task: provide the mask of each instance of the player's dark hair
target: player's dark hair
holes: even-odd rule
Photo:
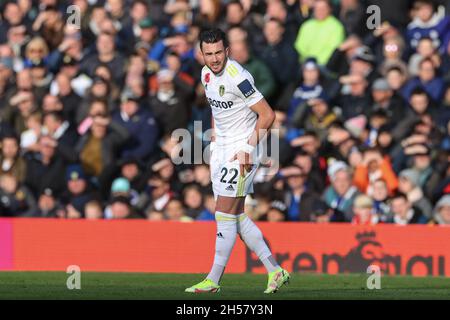
[[[200,40],[200,48],[202,51],[202,47],[203,43],[216,43],[220,41],[222,41],[225,48],[229,46],[228,40],[226,35],[225,32],[220,29],[216,28],[212,28],[214,29],[210,29],[202,31],[199,38]]]

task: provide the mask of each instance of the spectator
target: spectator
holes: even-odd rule
[[[138,36],[135,40],[135,47],[134,45],[135,50],[139,52],[139,48],[145,49],[145,57],[148,57],[149,52],[154,45],[157,39],[158,33],[158,28],[154,22],[151,17],[147,16],[140,20],[138,24],[140,31]],[[136,1],[133,6],[132,10],[135,9],[136,15],[140,15],[142,11],[138,11],[137,7],[147,5],[142,2]],[[134,31],[137,28],[133,28]]]
[[[364,28],[365,20],[366,20],[365,11],[363,4],[358,0],[344,0],[340,2],[340,3],[338,16],[344,27],[346,34],[355,34],[361,37],[365,35],[368,31]]]
[[[302,68],[302,81],[299,87],[297,87],[293,93],[290,103],[290,106],[288,112],[288,117],[294,117],[294,116],[299,108],[302,110],[298,112],[304,113],[303,109],[305,109],[305,104],[308,100],[320,98],[325,98],[324,89],[320,83],[320,70],[316,60],[313,58],[309,58],[303,63]]]
[[[235,60],[251,73],[250,74],[254,77],[255,85],[262,94],[268,99],[270,99],[274,93],[276,88],[276,84],[272,74],[270,70],[263,61],[256,57],[251,54],[248,44],[244,41],[240,41],[238,42],[234,42],[230,44],[231,57]]]
[[[204,195],[204,208],[202,212],[197,216],[196,221],[214,221],[215,219],[215,204],[216,204],[213,193],[211,192]]]
[[[120,158],[134,158],[143,160],[147,160],[152,152],[154,151],[158,135],[158,129],[156,121],[151,113],[139,105],[139,101],[133,96],[129,96],[125,95],[120,106],[120,110],[113,114],[112,120],[121,126],[127,129],[130,136],[130,138],[121,150]]]
[[[96,72],[98,73],[102,73],[102,75],[97,75],[93,78],[92,82],[92,86],[86,96],[83,100],[82,104],[76,113],[76,123],[79,124],[88,116],[89,110],[92,106],[92,104],[98,100],[102,100],[106,102],[108,112],[115,112],[116,106],[114,95],[116,90],[105,76],[104,72],[111,72],[105,67],[99,67]]]
[[[176,198],[174,198],[170,200],[169,201],[165,207],[164,212],[164,213],[168,220],[175,221],[186,222],[190,222],[194,220],[190,217],[186,215],[186,211],[182,203],[183,202]]]
[[[401,35],[397,33],[390,35],[385,35],[383,38],[383,59],[379,69],[382,70],[390,66],[395,65],[401,65],[406,67],[406,63],[402,60],[405,50],[405,43]]]
[[[450,195],[444,195],[436,204],[434,211],[432,223],[434,223],[440,225],[450,225]]]
[[[149,210],[146,215],[147,215],[147,219],[150,221],[161,221],[165,220],[165,217],[163,212],[161,211],[153,210]]]
[[[326,174],[321,169],[319,164],[315,161],[313,161],[313,157],[300,148],[294,152],[294,158],[292,163],[297,166],[301,168],[307,178],[305,184],[308,189],[313,192],[319,194],[325,189],[325,180]]]
[[[20,137],[20,146],[24,153],[28,151],[36,151],[38,148],[38,140],[42,132],[42,114],[38,111],[34,111],[36,112],[31,113],[26,120],[26,126],[27,130],[22,133]]]
[[[416,50],[420,38],[426,37],[426,36],[431,38],[435,46],[439,47],[443,45],[442,41],[447,35],[449,33],[450,17],[447,16],[443,17],[437,13],[435,3],[431,0],[414,0],[413,19],[408,25],[406,34],[406,38],[412,50]]]
[[[287,208],[285,204],[281,201],[272,201],[269,211],[267,212],[266,219],[269,222],[282,222],[287,220]]]
[[[45,188],[40,194],[37,199],[38,199],[38,204],[37,202],[38,207],[36,212],[31,216],[40,217],[55,218],[62,217],[63,213],[63,210],[55,196],[53,190],[49,188]]]
[[[378,223],[378,216],[374,213],[373,200],[369,196],[361,194],[363,195],[358,195],[355,199],[353,206],[353,215],[352,224],[363,225],[374,225]]]
[[[304,127],[308,131],[314,132],[321,141],[325,140],[328,134],[328,130],[332,123],[337,120],[337,115],[330,109],[327,101],[320,97],[319,98],[311,99],[306,103],[307,110],[306,111],[306,115],[303,116],[304,119],[296,119],[301,116],[297,112],[294,116],[293,124],[297,124],[301,123],[300,127]]]
[[[186,186],[183,191],[182,196],[183,194],[183,202],[186,208],[186,215],[190,217],[195,220],[197,219],[204,209],[203,204],[204,201],[201,193],[201,189],[195,184],[191,184]]]
[[[429,201],[424,197],[423,192],[419,184],[419,175],[417,171],[413,169],[405,169],[399,173],[399,186],[398,190],[406,195],[410,203],[419,210],[420,210],[423,215],[428,218],[431,218],[432,211],[432,207]]]
[[[378,78],[378,74],[375,68],[376,59],[372,51],[368,46],[362,46],[355,49],[353,54],[350,60],[349,75],[360,75],[366,78],[369,84],[372,84],[375,79]]]
[[[367,194],[374,200],[373,207],[374,212],[378,217],[378,221],[382,223],[391,220],[389,203],[389,196],[387,184],[383,179],[378,179],[372,182],[367,191]]]
[[[314,17],[305,22],[300,28],[295,43],[295,47],[302,62],[307,58],[315,57],[320,65],[326,65],[334,50],[343,42],[345,30],[342,24],[331,14],[332,10],[331,5],[328,0],[319,0],[314,3]]]
[[[383,157],[380,151],[375,148],[369,148],[363,154],[363,158],[362,163],[357,165],[355,171],[353,179],[353,183],[362,193],[366,193],[369,185],[379,179],[383,179],[385,181],[388,188],[388,193],[392,195],[398,186],[398,181],[395,172],[394,172],[389,158],[385,156]]]
[[[85,218],[89,220],[94,220],[103,219],[103,213],[102,206],[100,202],[95,200],[94,200],[87,202],[85,205]]]
[[[63,30],[64,22],[61,13],[57,10],[56,6],[50,5],[45,7],[45,9],[41,11],[35,20],[32,26],[33,31],[38,32],[42,35],[46,42],[49,43],[50,50],[52,50],[58,46],[61,42],[63,37]]]
[[[361,38],[354,34],[350,34],[333,52],[326,65],[326,69],[334,76],[338,77],[349,73],[351,60],[355,55],[358,50],[362,47],[362,42]]]
[[[353,216],[352,209],[354,200],[359,193],[356,187],[352,185],[352,178],[347,164],[341,161],[336,161],[329,166],[328,171],[328,176],[332,184],[324,191],[323,197],[328,206],[329,206],[336,211],[342,212],[345,216],[346,221],[351,221]]]
[[[408,67],[409,73],[414,76],[417,76],[419,72],[419,65],[422,60],[428,58],[432,59],[436,65],[439,65],[439,56],[436,52],[436,48],[434,43],[432,39],[428,37],[422,37],[418,42],[417,48],[417,52],[410,57]]]
[[[55,191],[55,195],[60,196],[64,188],[65,164],[63,159],[56,151],[56,143],[52,138],[45,136],[41,136],[39,139],[39,147],[38,151],[32,152],[28,155],[26,168],[27,166],[25,181],[26,185],[30,188],[34,196],[37,197],[44,189],[49,188]]]
[[[120,168],[120,173],[119,175],[123,177],[129,181],[131,189],[140,192],[144,187],[145,182],[142,176],[142,163],[138,159],[130,158],[123,158],[118,164]]]
[[[18,182],[20,183],[24,181],[26,176],[26,161],[21,157],[19,152],[20,150],[19,142],[18,138],[14,135],[4,135],[1,140],[1,144],[0,165],[1,163],[0,171],[0,175],[9,174],[13,175]]]
[[[422,224],[427,223],[427,218],[423,216],[421,212],[417,208],[413,207],[411,203],[408,199],[406,195],[402,193],[396,193],[392,198],[390,202],[391,208],[393,215],[391,222],[398,225],[418,224]]]
[[[111,186],[111,193],[110,193],[112,198],[116,197],[121,196],[128,198],[131,205],[133,206],[137,205],[137,204],[139,200],[139,194],[136,190],[132,189],[130,183],[126,178],[120,177],[115,179],[114,180]]]
[[[395,66],[391,66],[384,71],[386,79],[389,83],[389,87],[394,91],[394,94],[396,94],[402,97],[405,102],[407,100],[402,93],[403,90],[408,78],[407,70],[403,68],[399,65],[393,65]]]
[[[74,92],[71,86],[71,78],[67,75],[63,73],[59,73],[55,79],[55,83],[57,87],[57,91],[58,91],[57,95],[63,106],[63,112],[67,121],[69,122],[71,126],[76,126],[76,114],[81,97]],[[71,61],[67,61],[67,60],[63,63],[74,63]]]
[[[285,32],[285,28],[281,21],[274,18],[271,18],[264,26],[264,34],[267,45],[263,49],[258,55],[270,70],[275,80],[277,89],[280,92],[277,97],[283,96],[285,90],[288,89],[290,83],[297,78],[297,71],[299,68],[297,53],[290,43],[286,39],[284,36]]]
[[[166,69],[162,69],[157,73],[158,89],[155,95],[150,97],[149,103],[152,111],[157,121],[159,127],[162,128],[162,134],[172,134],[173,130],[180,128],[186,128],[190,112],[186,92],[174,83],[174,77],[175,75],[173,71]]]
[[[155,173],[148,178],[147,184],[144,190],[140,196],[139,203],[135,206],[139,209],[145,211],[153,210],[162,211],[165,207],[170,199],[171,199],[175,196],[174,192],[170,188],[170,183],[162,178],[160,174]]]
[[[85,174],[82,168],[79,164],[74,164],[68,166],[66,170],[66,191],[61,196],[62,202],[66,207],[70,204],[72,212],[77,211],[80,217],[85,217],[85,205],[96,197],[89,183],[88,178]]]
[[[419,64],[419,68],[418,75],[407,82],[402,92],[403,96],[407,101],[411,97],[413,90],[418,87],[423,88],[432,99],[436,102],[440,101],[443,95],[444,91],[444,83],[441,77],[437,76],[437,71],[435,63],[429,58],[424,58]]]
[[[287,220],[292,221],[311,221],[310,214],[313,203],[319,199],[319,196],[307,189],[305,185],[306,176],[302,169],[296,166],[293,166],[282,169],[279,174],[285,181],[286,185],[286,189],[284,203],[286,203],[287,209]]]
[[[356,117],[359,115],[363,115],[367,116],[370,111],[370,103],[371,105],[370,96],[368,90],[369,84],[365,77],[358,73],[353,74],[341,77],[340,80],[341,84],[349,87],[349,93],[341,95],[338,102],[341,114],[341,119],[346,120]]]
[[[15,133],[19,134],[23,133],[26,129],[26,120],[33,112],[37,110],[37,105],[35,97],[33,93],[29,91],[21,90],[11,97],[9,101],[5,107],[1,111],[1,116],[3,120],[10,124]]]
[[[372,110],[375,111],[381,110],[385,111],[389,119],[389,122],[394,123],[394,119],[402,119],[405,115],[405,108],[403,100],[398,96],[390,86],[388,81],[383,78],[379,78],[375,80],[372,86],[371,91],[373,101]]]
[[[103,173],[114,165],[120,148],[127,140],[129,135],[126,129],[111,120],[107,112],[107,108],[105,103],[99,101],[91,107],[90,116],[88,120],[90,123],[88,131],[80,138],[75,148],[79,156],[83,168],[88,175],[99,177]]]
[[[113,78],[115,83],[122,84],[124,79],[125,72],[124,67],[125,63],[125,59],[122,54],[116,51],[114,38],[111,34],[103,33],[98,35],[96,42],[97,53],[89,56],[84,59],[80,66],[81,71],[86,73],[89,76],[93,77],[95,69],[101,64],[105,64],[110,70],[114,70]]]
[[[194,181],[198,184],[202,191],[202,194],[209,193],[207,192],[212,191],[212,188],[210,183],[211,181],[210,170],[208,166],[203,164],[199,164],[194,166],[194,173],[193,171],[194,177]]]
[[[324,201],[320,200],[316,202],[315,202],[313,206],[313,210],[311,214],[311,220],[312,222],[321,223],[340,222],[344,222],[345,221],[345,217],[343,213],[339,211],[333,209],[327,205]]]
[[[0,176],[0,216],[9,217],[17,217],[21,216],[23,217],[32,216],[36,210],[37,206],[35,200],[33,196],[27,187],[23,186],[13,175],[9,174],[4,174]]]
[[[114,219],[129,219],[142,218],[141,216],[134,211],[130,203],[128,198],[123,196],[119,196],[112,198],[112,199],[108,208],[110,212],[110,216],[108,217],[107,215],[107,218]]]
[[[42,134],[47,135],[53,138],[57,145],[56,150],[63,158],[67,162],[76,162],[77,158],[76,154],[73,150],[73,146],[77,144],[78,139],[78,135],[74,127],[72,127],[68,121],[64,119],[63,113],[60,111],[50,111],[44,115],[43,122]]]

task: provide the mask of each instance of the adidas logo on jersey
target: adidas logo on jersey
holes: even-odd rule
[[[235,190],[233,186],[231,185],[230,185],[224,190],[230,191],[234,191]]]
[[[224,239],[224,238],[221,232],[219,232],[218,234],[217,232],[217,237],[220,238]]]

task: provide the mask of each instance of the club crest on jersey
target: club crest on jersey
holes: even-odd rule
[[[225,88],[224,85],[220,85],[219,90],[219,95],[222,97],[223,96],[225,92]]]

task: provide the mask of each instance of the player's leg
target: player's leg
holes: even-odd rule
[[[262,232],[255,224],[245,213],[241,213],[238,217],[238,232],[245,243],[258,257],[265,267],[269,276],[267,288],[264,293],[274,293],[283,285],[289,282],[290,277],[289,273],[285,270],[277,263],[265,241],[264,240]]]
[[[244,203],[241,198],[218,196],[216,204],[216,209],[215,216],[217,228],[215,248],[215,253],[213,265],[206,279],[199,283],[187,289],[186,292],[198,293],[209,292],[213,293],[221,291],[219,284],[235,243],[237,235],[237,214],[243,211]]]
[[[215,217],[217,228],[217,232],[215,248],[215,255],[213,265],[211,270],[207,277],[209,279],[218,284],[219,284],[225,268],[230,256],[236,240],[237,234],[237,214],[243,210],[244,206],[244,202],[239,198],[220,196],[217,197]]]
[[[290,276],[288,272],[280,267],[273,256],[269,248],[264,240],[262,232],[250,218],[242,210],[238,217],[238,223],[237,228],[241,238],[245,243],[258,257],[265,267],[269,275],[268,284],[265,293],[271,293],[275,292],[283,285],[289,282]],[[253,179],[256,173],[257,167],[256,165],[252,170],[243,177],[244,181],[242,183],[242,193],[247,194],[253,192]],[[245,200],[245,196],[241,198]]]

